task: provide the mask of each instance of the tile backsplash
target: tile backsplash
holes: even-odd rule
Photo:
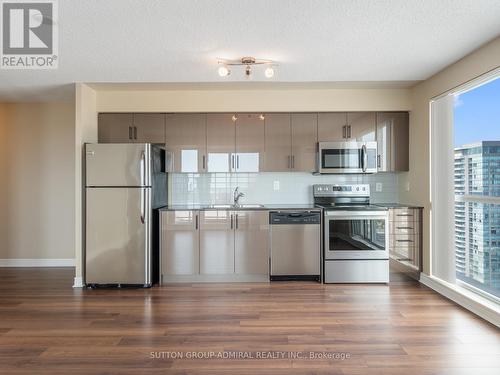
[[[264,173],[175,173],[169,174],[169,185],[170,189],[169,200],[171,205],[200,204],[219,204],[232,203],[234,189],[238,186],[245,196],[240,199],[240,203],[277,204],[299,204],[312,203],[312,184],[336,184],[365,183],[370,184],[372,203],[390,203],[399,201],[398,173],[381,173],[370,175],[313,175],[309,173],[285,172],[280,173],[272,172]],[[376,192],[376,183],[382,183],[382,192]]]

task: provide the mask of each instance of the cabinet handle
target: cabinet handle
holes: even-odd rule
[[[406,243],[410,243],[414,241],[409,239],[407,240],[396,240],[396,242]]]
[[[289,154],[287,157],[287,168],[290,169],[291,169],[291,157]]]
[[[230,217],[230,229],[233,229],[233,214],[231,214]]]
[[[407,214],[396,214],[396,216],[403,217],[413,217],[413,214],[405,213]]]
[[[292,164],[292,169],[296,168],[295,167],[295,156],[293,155],[291,156]]]
[[[132,127],[129,126],[128,130],[129,128],[129,140],[132,140]]]
[[[348,134],[347,138],[351,138],[351,125],[348,125],[347,131],[348,129]]]
[[[137,128],[138,127],[134,126],[134,139],[137,140]]]
[[[235,169],[234,156],[235,155],[231,155],[231,169],[233,170]]]
[[[198,214],[196,214],[195,217],[195,229],[198,230],[199,226],[199,221]]]
[[[236,214],[235,219],[236,229],[238,229],[239,225],[238,214]]]
[[[405,226],[407,227],[403,226],[398,226],[395,228],[400,229],[415,229],[412,227]]]
[[[237,155],[236,158],[236,167],[238,171],[239,169],[239,155]]]
[[[204,154],[202,157],[202,170],[205,170],[206,168],[206,157]]]
[[[381,166],[381,159],[380,155],[381,154],[377,155],[377,168],[380,168]]]
[[[342,138],[345,138],[343,139],[347,138],[346,131],[346,127],[348,126],[344,125],[342,128]]]

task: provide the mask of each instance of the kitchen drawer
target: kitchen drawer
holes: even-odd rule
[[[419,226],[417,221],[417,223],[412,221],[397,221],[393,222],[390,222],[389,227],[389,231],[390,235],[411,235],[418,234],[419,232]]]
[[[418,222],[420,219],[419,214],[420,216],[420,212],[419,209],[407,208],[396,208],[389,210],[389,219],[390,221],[399,222]]]
[[[335,260],[325,261],[324,266],[324,270],[325,274],[324,279],[325,283],[389,283],[389,261],[372,259],[373,260]]]
[[[389,245],[391,249],[410,248],[417,248],[419,245],[419,235],[417,234],[397,234],[393,235],[389,235]]]
[[[415,248],[409,248],[407,249],[398,249],[390,253],[392,259],[412,264],[417,264],[416,257],[417,252]]]

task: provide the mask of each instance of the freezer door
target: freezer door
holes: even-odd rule
[[[151,284],[151,229],[150,188],[86,188],[86,239],[85,268],[86,274],[85,283],[90,284]]]
[[[124,187],[151,186],[151,157],[151,144],[86,144],[85,150],[86,162],[86,187]]]

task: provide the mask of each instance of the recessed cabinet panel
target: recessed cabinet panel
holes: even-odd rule
[[[233,121],[234,114],[229,114],[207,114],[207,172],[229,172],[235,170],[235,134],[235,121]]]
[[[258,114],[238,114],[238,117],[235,123],[236,133],[236,149],[235,172],[260,172],[263,168],[263,161],[265,140],[264,119]]]
[[[375,136],[376,129],[376,116],[375,112],[352,112],[347,114],[348,134],[348,139],[356,141],[376,141],[376,134]]]
[[[194,275],[199,273],[199,234],[198,229],[199,211],[162,211],[161,216],[161,263],[162,275]]]
[[[267,275],[269,272],[269,254],[268,250],[269,226],[269,211],[235,211],[235,274],[254,274]]]
[[[289,113],[277,113],[273,114],[265,114],[265,144],[264,167],[264,171],[273,172],[277,172],[290,171],[291,167],[291,161],[292,145],[290,115]]]
[[[291,162],[293,171],[313,172],[316,170],[317,150],[317,120],[318,118],[316,113],[295,113],[291,115],[292,143],[292,160]]]
[[[347,113],[336,112],[334,113],[318,113],[318,142],[322,142],[343,141],[346,136]]]
[[[166,145],[167,149],[173,156],[173,166],[174,172],[187,172],[196,173],[206,171],[206,114],[166,114]]]
[[[207,210],[205,211],[200,211],[200,274],[204,274],[208,275],[213,274],[234,274],[234,212],[225,210]]]
[[[381,112],[377,113],[376,128],[378,155],[377,161],[379,172],[384,172],[409,171],[409,116],[407,112]]]
[[[98,116],[98,142],[103,143],[124,143],[133,142],[133,114],[129,113],[100,113]]]
[[[165,114],[161,113],[139,113],[134,115],[134,127],[133,131],[134,133],[133,142],[140,143],[150,143],[165,144]]]

